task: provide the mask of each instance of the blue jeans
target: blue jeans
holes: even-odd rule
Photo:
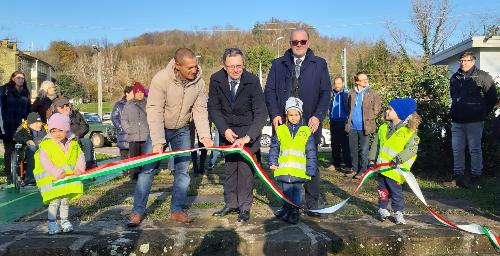
[[[303,183],[288,183],[282,182],[282,188],[285,195],[293,202],[297,205],[301,205],[302,195],[302,189]]]
[[[471,162],[471,174],[475,176],[481,176],[483,167],[482,158],[482,151],[481,144],[484,122],[480,122],[464,123],[452,123],[451,131],[452,135],[452,147],[454,162],[453,167],[454,175],[464,175],[465,165],[465,147],[468,146]]]
[[[210,157],[208,166],[213,168],[215,165],[216,164],[219,153],[220,152],[212,150],[210,154]],[[215,133],[213,137],[214,145],[215,146],[219,146],[219,133],[217,129],[215,129]]]
[[[190,155],[188,152],[187,154],[175,157],[174,160],[175,170],[173,171],[174,179],[171,204],[171,212],[178,212],[182,210],[187,198],[187,193],[190,182],[190,177],[188,173],[188,167],[190,160]],[[132,212],[137,213],[144,217],[144,215],[154,175],[157,171],[159,166],[159,162],[143,166],[141,173],[139,173],[134,195],[134,202]],[[166,140],[170,145],[173,150],[184,150],[190,148],[190,135],[189,126],[185,126],[178,129],[165,129],[165,136]],[[147,140],[145,148],[145,154],[152,152],[152,144],[150,139]]]
[[[26,170],[24,180],[26,182],[30,182],[35,180],[34,176],[33,171],[35,167],[35,161],[34,157],[36,150],[37,152],[38,147],[37,145],[33,146],[29,145],[27,147],[26,145],[25,151],[26,161],[25,159],[26,165]]]
[[[370,135],[365,135],[363,130],[355,130],[351,129],[349,132],[349,145],[351,153],[352,169],[357,173],[363,173],[367,169],[368,161],[369,150],[370,140]]]
[[[385,176],[379,174],[377,177],[378,188],[377,189],[379,196],[379,208],[387,209],[390,199],[391,201],[391,206],[394,211],[404,211],[404,202],[403,189],[402,185],[391,179]]]

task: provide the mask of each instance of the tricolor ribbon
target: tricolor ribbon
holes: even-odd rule
[[[175,151],[167,151],[160,153],[152,153],[109,163],[87,170],[82,175],[76,176],[71,176],[56,181],[52,184],[55,186],[111,174],[152,163],[168,158],[187,154],[202,149],[218,151],[229,153],[238,153],[250,163],[257,175],[276,196],[286,202],[297,207],[302,208],[294,203],[275,185],[267,174],[258,163],[254,155],[246,147],[242,148],[226,146],[211,147],[199,148]],[[352,195],[356,194],[359,189],[370,179],[379,173],[391,170],[395,170],[404,177],[411,190],[426,207],[433,217],[445,226],[475,234],[486,235],[494,247],[500,251],[500,238],[494,234],[487,228],[477,224],[460,225],[456,224],[440,215],[430,207],[426,201],[416,180],[412,173],[400,167],[393,166],[389,163],[382,163],[368,169],[363,174],[359,182],[353,191]],[[347,204],[347,203],[352,196],[333,206],[321,209],[309,211],[325,214],[332,213],[337,211]]]

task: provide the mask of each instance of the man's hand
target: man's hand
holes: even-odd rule
[[[155,144],[153,148],[153,153],[161,153],[163,152],[164,144],[158,143],[160,144]]]
[[[243,148],[245,144],[249,143],[251,139],[250,138],[248,135],[246,136],[245,136],[241,138],[235,140],[233,144],[233,147],[236,147]]]
[[[280,125],[282,124],[282,120],[281,116],[276,116],[275,119],[274,117],[272,122],[275,129]]]
[[[235,134],[231,129],[227,129],[224,133],[225,139],[231,143],[234,143],[235,141],[238,137],[239,136]]]
[[[319,127],[320,123],[319,119],[317,117],[313,116],[309,119],[308,126],[313,134],[314,133],[315,133]]]
[[[25,143],[27,143],[27,145],[31,146],[35,146],[35,144],[33,140],[29,140]]]
[[[213,146],[214,143],[213,142],[210,138],[206,137],[204,137],[200,139],[200,141],[205,147],[209,147]]]
[[[279,168],[275,165],[271,165],[270,168],[270,169],[275,170]]]

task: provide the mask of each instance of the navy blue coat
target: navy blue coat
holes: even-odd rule
[[[126,100],[124,96],[123,98],[115,103],[111,116],[111,120],[117,131],[117,145],[119,149],[127,149],[129,148],[129,144],[127,138],[126,133],[123,128],[121,122],[121,113],[127,101]]]
[[[299,97],[303,102],[303,120],[307,123],[310,117],[315,116],[321,121],[326,117],[329,108],[331,93],[331,82],[326,61],[323,58],[315,56],[312,50],[308,49],[306,56],[301,66],[299,86]],[[272,62],[272,66],[268,74],[265,91],[266,104],[272,121],[277,116],[281,116],[284,123],[285,119],[285,104],[291,93],[293,79],[294,69],[293,55],[291,49],[285,52],[284,56],[276,59]],[[321,125],[314,135],[316,144],[320,142],[321,132]]]
[[[23,87],[23,89],[19,92],[16,90],[14,85],[6,84],[0,87],[0,100],[1,110],[3,125],[2,127],[3,139],[8,140],[12,140],[15,132],[21,123],[23,119],[27,119],[26,118],[31,109],[30,93],[27,87]]]

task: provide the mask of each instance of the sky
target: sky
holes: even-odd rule
[[[138,36],[144,33],[177,29],[187,31],[193,31],[218,27],[232,26],[244,30],[251,30],[255,23],[269,21],[272,17],[284,20],[304,22],[314,27],[323,35],[334,37],[347,37],[357,41],[369,41],[374,42],[380,39],[390,40],[384,23],[388,20],[407,33],[411,33],[411,0],[381,0],[377,1],[359,0],[341,1],[301,0],[275,1],[271,0],[235,1],[172,1],[168,0],[160,1],[147,0],[139,1],[124,0],[120,1],[104,0],[69,1],[49,0],[24,0],[20,2],[9,1],[2,4],[3,9],[0,24],[0,37],[17,39],[20,50],[45,50],[53,40],[63,40],[76,44],[105,39],[109,42],[116,43]],[[500,0],[450,0],[452,20],[466,27],[471,22],[477,24],[480,16],[500,17]],[[449,41],[458,43],[462,35],[460,25]]]

